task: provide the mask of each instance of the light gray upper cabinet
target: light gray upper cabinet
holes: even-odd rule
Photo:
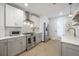
[[[7,54],[7,46],[8,48],[7,44],[7,40],[0,40],[0,56],[6,56]]]
[[[6,26],[15,27],[22,27],[23,26],[23,22],[25,19],[25,15],[23,11],[14,7],[10,6],[11,5],[6,5]]]

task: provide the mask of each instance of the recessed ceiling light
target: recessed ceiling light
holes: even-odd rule
[[[23,4],[27,7],[28,5],[28,3]]]

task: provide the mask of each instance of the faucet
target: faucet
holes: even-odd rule
[[[76,37],[76,32],[75,28],[70,28],[66,31],[72,30],[70,29],[73,29],[74,33],[74,37]]]

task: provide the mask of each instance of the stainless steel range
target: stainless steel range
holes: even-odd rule
[[[36,42],[36,35],[34,33],[31,38],[32,38],[33,45],[34,47],[37,43]]]
[[[31,34],[27,34],[26,37],[26,48],[27,50],[32,48],[32,43]]]
[[[27,34],[26,37],[26,49],[28,50],[35,46],[36,44],[36,36],[35,35],[30,33],[31,34]]]

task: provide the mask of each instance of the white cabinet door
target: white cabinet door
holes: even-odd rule
[[[10,26],[13,27],[11,26],[16,27],[22,27],[23,23],[23,22],[25,19],[24,12],[19,9],[16,8],[9,5],[6,5],[6,26]]]
[[[7,40],[0,40],[0,56],[7,56]]]
[[[22,42],[21,40],[22,43],[21,46],[21,51],[27,50],[26,49],[26,36],[25,36],[21,37]]]
[[[21,40],[18,38],[14,38],[12,39],[8,39],[8,53],[9,57],[11,55],[13,55],[11,56],[16,55],[21,52]]]
[[[40,43],[42,40],[42,33],[38,33],[37,35],[36,33],[36,43]]]

